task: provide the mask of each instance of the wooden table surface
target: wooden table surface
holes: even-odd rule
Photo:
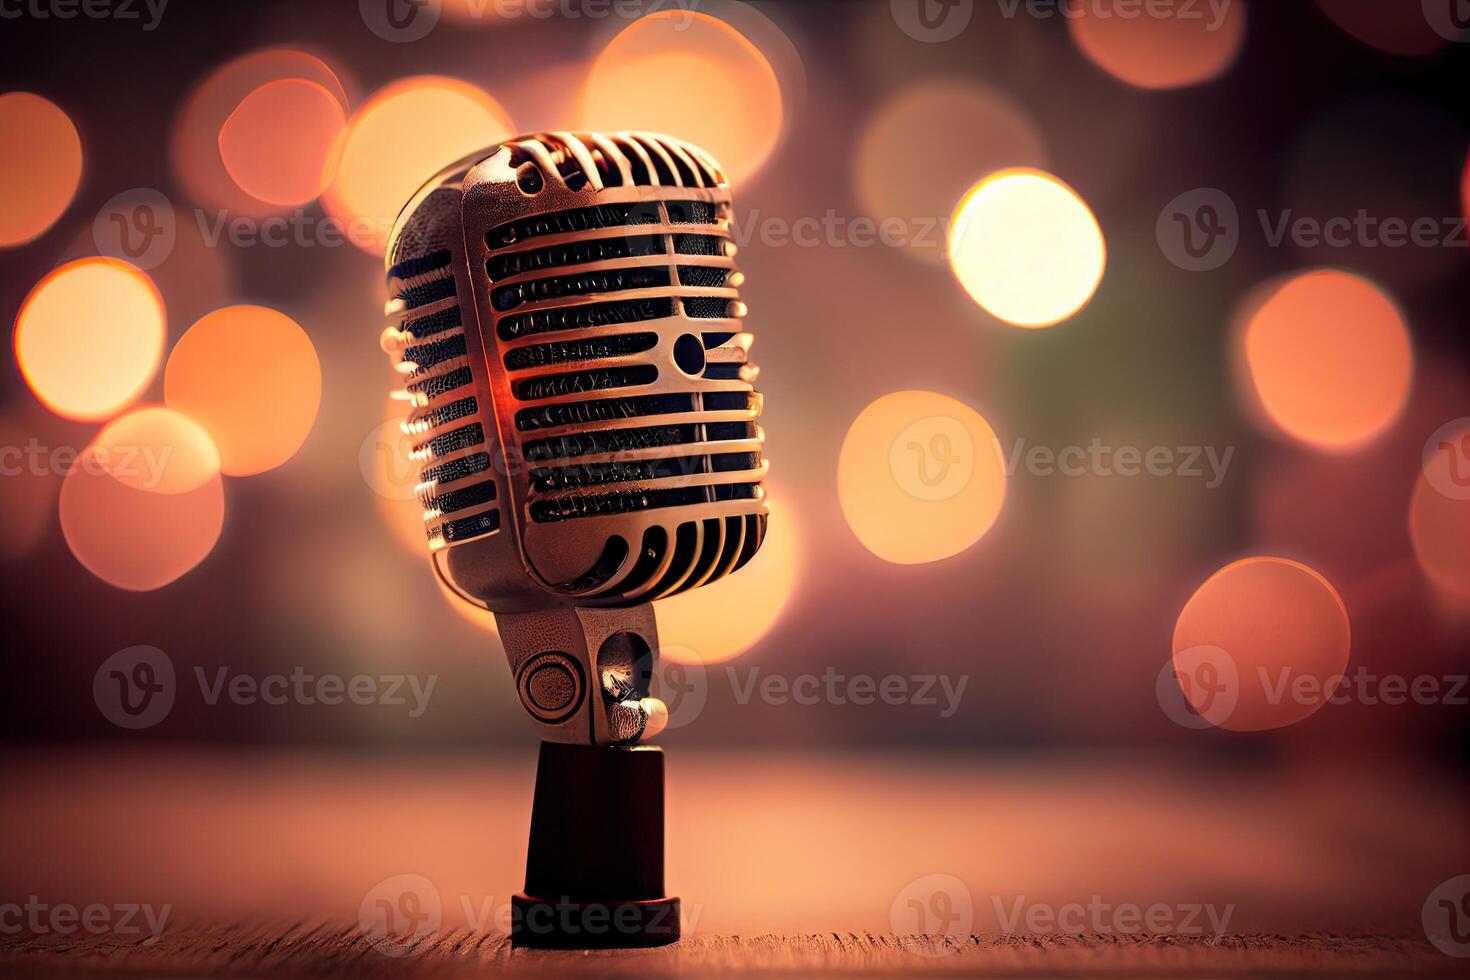
[[[149,904],[169,914],[160,936],[0,929],[0,973],[23,976],[73,972],[137,975],[326,976],[592,972],[657,976],[729,972],[1113,976],[1452,975],[1465,963],[1437,952],[1425,941],[1420,912],[1435,886],[1470,869],[1464,784],[1442,774],[1358,766],[1333,771],[1260,766],[1219,771],[1143,759],[1036,759],[1008,762],[873,755],[706,754],[668,750],[668,884],[685,904],[686,940],[667,949],[610,953],[553,953],[510,949],[500,915],[521,883],[534,758],[381,759],[299,754],[104,750],[0,755],[0,902]],[[1110,903],[1208,903],[1231,912],[1224,934],[1132,935],[1125,928],[1077,935],[1032,934],[1003,921],[1016,902],[1055,907],[1100,899]],[[404,874],[416,877],[439,898],[443,915],[405,951],[363,935],[359,925],[376,889]],[[955,882],[973,919],[953,936],[915,937],[903,914],[910,888],[936,874]]]
[[[366,937],[354,923],[302,923],[216,925],[173,929],[152,946],[98,937],[12,939],[0,955],[0,976],[276,976],[309,978],[593,975],[619,977],[713,976],[717,974],[1036,977],[1263,977],[1267,976],[1460,977],[1465,963],[1441,955],[1422,939],[1379,936],[1229,936],[1207,940],[1157,936],[1002,937],[998,936],[938,937],[836,933],[815,935],[726,937],[699,935],[658,950],[574,952],[513,950],[505,933],[450,930],[403,944]]]

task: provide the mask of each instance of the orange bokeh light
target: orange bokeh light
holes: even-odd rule
[[[225,64],[210,75],[190,94],[174,123],[170,146],[170,161],[176,178],[188,197],[206,205],[231,211],[233,215],[258,217],[281,212],[286,206],[267,202],[244,191],[231,176],[221,155],[221,135],[226,123],[242,104],[262,87],[283,79],[302,80],[320,85],[338,102],[344,112],[350,106],[347,93],[336,72],[319,58],[303,51],[286,48],[273,48],[250,53]]]
[[[72,261],[52,271],[39,282],[23,303],[15,325],[14,350],[20,368],[35,395],[57,414],[80,421],[108,418],[140,396],[159,367],[165,336],[165,312],[162,298],[147,274],[126,263],[108,258],[97,257]]]
[[[218,445],[223,472],[234,477],[260,473],[285,463],[300,447],[315,421],[321,397],[321,371],[317,353],[309,337],[293,319],[267,307],[240,305],[217,310],[195,323],[176,344],[165,369],[165,402],[200,423]]]
[[[488,93],[464,81],[440,76],[418,76],[397,81],[374,94],[350,120],[340,154],[336,181],[322,198],[328,212],[348,225],[348,238],[367,251],[382,255],[393,223],[405,203],[433,174],[469,154],[515,136],[514,126],[506,112]]]
[[[1408,398],[1413,372],[1413,356],[1405,318],[1391,299],[1367,279],[1341,271],[1317,270],[1300,274],[1262,290],[1244,307],[1242,353],[1251,395],[1272,423],[1290,436],[1324,450],[1341,451],[1357,448],[1397,420]]]
[[[618,34],[600,54],[588,75],[582,95],[582,126],[595,131],[643,130],[674,135],[707,150],[736,182],[754,173],[773,151],[782,132],[783,104],[780,84],[770,62],[749,39],[725,22],[707,14],[683,10],[667,10],[641,17]]]
[[[760,549],[745,567],[708,585],[654,603],[662,657],[679,662],[715,663],[730,660],[754,646],[774,626],[791,598],[800,569],[800,518],[778,491],[773,500],[767,534]]]
[[[1351,632],[1347,610],[1335,588],[1318,572],[1298,562],[1276,557],[1252,557],[1230,564],[1210,577],[1195,593],[1178,617],[1173,638],[1173,658],[1185,698],[1200,716],[1216,726],[1234,731],[1258,731],[1282,727],[1305,719],[1325,705],[1349,663]]]
[[[904,221],[906,254],[934,262],[944,262],[947,244],[942,237],[924,231],[948,221],[958,200],[982,177],[1008,167],[1046,167],[1047,153],[1043,136],[1021,108],[1003,94],[975,83],[956,80],[926,81],[905,88],[881,106],[863,130],[853,162],[855,191],[866,213],[879,222],[895,217]],[[924,179],[913,179],[914,160],[908,149],[917,137],[922,139],[925,153]]]
[[[859,541],[881,559],[898,564],[918,564],[936,561],[963,552],[983,536],[1000,516],[1006,490],[1006,475],[1000,443],[989,423],[969,406],[945,395],[924,391],[902,391],[883,396],[866,407],[852,423],[842,445],[838,465],[838,492],[842,513]]]
[[[59,515],[64,537],[76,558],[95,575],[114,586],[134,591],[149,591],[169,584],[199,564],[211,552],[223,525],[224,503],[218,455],[205,430],[179,412],[153,405],[129,413],[103,428],[62,483]]]
[[[1413,549],[1421,569],[1436,587],[1462,603],[1470,601],[1470,421],[1440,438],[1422,468],[1411,498],[1408,521]]]
[[[0,143],[0,247],[18,245],[35,239],[52,226],[70,204],[79,185],[83,162],[82,146],[76,128],[65,112],[47,99],[25,92],[0,93],[0,131],[8,135]]]
[[[787,11],[768,7],[763,10],[743,0],[700,0],[698,4],[684,3],[686,7],[716,18],[732,27],[757,48],[773,70],[779,86],[783,109],[783,126],[788,128],[799,119],[805,107],[808,87],[806,67],[801,52],[778,20],[785,22],[790,15]]]
[[[1241,47],[1246,28],[1246,4],[1240,0],[1221,6],[1205,5],[1188,10],[1180,5],[1164,5],[1159,13],[1153,13],[1151,4],[1140,5],[1134,0],[1072,0],[1067,23],[1076,45],[1097,67],[1123,82],[1143,89],[1171,89],[1200,84],[1217,77],[1232,65]]]
[[[239,187],[256,198],[274,205],[298,205],[311,201],[323,191],[333,176],[337,148],[347,120],[343,106],[335,95],[319,83],[305,79],[289,78],[270,82],[249,93],[224,122],[217,137],[222,164]]]
[[[991,315],[1012,325],[1029,328],[1050,327],[1072,316],[1090,301],[1103,277],[1107,253],[1102,231],[1087,203],[1071,188],[1049,173],[1022,168],[994,172],[969,191],[955,209],[949,236],[949,260],[954,274],[971,298]]]

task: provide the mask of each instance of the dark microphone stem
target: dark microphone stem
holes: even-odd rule
[[[524,892],[513,897],[512,942],[518,946],[536,948],[627,948],[665,945],[680,939],[680,899],[664,895],[664,763],[662,750],[654,746],[608,747],[543,742],[540,747]]]

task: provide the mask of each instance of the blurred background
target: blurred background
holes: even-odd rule
[[[813,761],[782,776],[792,791],[851,749],[914,760],[1070,758],[1045,806],[1095,805],[1112,795],[1086,760],[1105,757],[1198,779],[1246,767],[1262,800],[1340,772],[1353,788],[1319,794],[1309,810],[1370,795],[1357,780],[1424,779],[1398,801],[1431,800],[1445,874],[1470,852],[1463,817],[1470,631],[1470,263],[1464,220],[1470,192],[1470,46],[1445,5],[1347,0],[1217,0],[1135,17],[1106,1],[592,3],[172,2],[130,18],[28,12],[0,23],[0,307],[16,338],[0,375],[0,587],[8,650],[0,717],[9,774],[35,780],[53,751],[100,775],[124,751],[268,748],[367,760],[515,757],[528,773],[534,748],[491,619],[448,598],[431,573],[382,350],[382,243],[399,205],[439,165],[519,132],[584,128],[665,130],[705,147],[729,168],[770,462],[771,537],[741,574],[659,606],[671,751],[803,752]],[[217,683],[282,675],[388,678],[434,687],[417,714],[402,704],[236,699]],[[142,645],[174,676],[172,704],[144,722],[108,707],[108,659]],[[1282,667],[1296,677],[1368,676],[1335,704],[1264,698]],[[764,681],[835,676],[810,704],[761,692]],[[1227,648],[1234,713],[1202,703],[1221,670],[1199,647]],[[902,678],[905,694],[854,703],[856,678]],[[1434,697],[1382,697],[1387,675],[1435,680]],[[42,824],[78,801],[59,787],[26,817]],[[524,808],[528,781],[481,787]],[[1381,840],[1365,829],[1337,842],[1350,851]],[[1385,817],[1396,841],[1430,831]]]

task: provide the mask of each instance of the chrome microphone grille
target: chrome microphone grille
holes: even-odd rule
[[[473,387],[464,322],[449,250],[442,249],[396,264],[389,274],[397,286],[393,302],[402,313],[395,328],[400,367],[407,371],[407,384],[401,394],[411,406],[405,429],[416,439],[410,454],[421,466],[417,496],[423,508],[431,546],[440,546],[494,532],[501,526],[496,483],[488,474],[491,462],[487,447],[487,431]]]
[[[477,552],[499,549],[511,538],[538,591],[581,604],[632,604],[711,582],[748,561],[764,537],[766,514],[757,370],[747,359],[752,337],[742,330],[729,189],[718,165],[697,148],[660,135],[554,133],[516,139],[448,169],[406,207],[390,246],[388,347],[399,354],[413,411],[408,422],[423,469],[420,496],[438,566],[455,588],[491,606],[527,598],[481,567]]]

